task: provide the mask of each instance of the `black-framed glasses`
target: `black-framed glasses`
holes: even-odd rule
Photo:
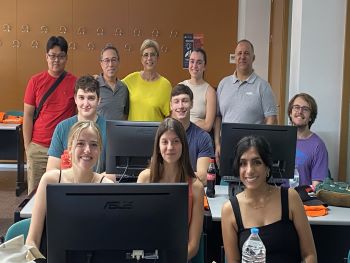
[[[66,54],[57,54],[59,55],[55,54],[51,54],[47,53],[47,54],[51,61],[55,61],[56,59],[60,60],[64,60],[66,58]]]
[[[107,65],[110,63],[115,64],[118,62],[118,58],[117,57],[113,57],[111,58],[107,58],[101,59],[101,62]]]
[[[292,108],[294,111],[301,111],[305,113],[310,113],[311,111],[312,110],[308,107],[307,106],[293,105]]]

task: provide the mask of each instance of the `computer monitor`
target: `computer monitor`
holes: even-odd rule
[[[264,137],[269,143],[271,149],[273,164],[271,171],[272,179],[278,183],[282,183],[284,178],[285,179],[293,178],[295,165],[296,139],[296,127],[292,126],[272,125],[251,124],[233,123],[222,123],[221,136],[220,172],[220,176],[225,180],[225,176],[235,177],[239,178],[239,175],[234,174],[233,168],[234,150],[236,145],[241,138],[251,135],[258,135]]]
[[[106,155],[106,172],[110,174],[127,175],[122,177],[126,178],[128,176],[137,176],[144,169],[148,167],[153,150],[155,135],[159,125],[159,122],[137,122],[125,121],[107,120],[106,129],[107,140]]]
[[[188,185],[184,183],[170,184],[142,184],[128,183],[124,184],[55,184],[47,186],[47,254],[49,263],[95,263],[116,262],[120,263],[133,262],[187,262],[188,226]],[[133,250],[143,250],[148,258],[153,260],[146,260],[139,261],[127,259],[128,256],[132,254]],[[154,254],[158,254],[159,259],[155,259]]]

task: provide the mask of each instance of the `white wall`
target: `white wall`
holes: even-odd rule
[[[271,7],[270,0],[239,0],[238,21],[238,33],[237,40],[246,39],[252,42],[254,46],[256,58],[253,66],[258,75],[267,80],[268,78],[268,67],[269,53],[270,17],[270,11]]]
[[[318,116],[312,130],[324,139],[329,153],[329,166],[332,174],[336,179],[338,175],[338,170],[340,127],[340,117],[343,69],[346,11],[347,0],[292,0],[292,12],[289,74],[288,79],[289,93],[287,100],[297,93],[304,92],[311,94],[316,100],[318,104]],[[239,0],[238,39],[246,38],[252,41],[256,49],[256,60],[254,67],[258,74],[267,80],[268,61],[270,6],[270,0]]]

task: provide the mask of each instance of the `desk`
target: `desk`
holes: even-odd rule
[[[6,124],[0,123],[0,160],[17,160],[17,169],[16,192],[16,196],[18,196],[26,189],[26,185],[24,179],[24,149],[22,128],[22,124]]]
[[[318,258],[318,262],[343,262],[343,259],[347,257],[348,250],[350,249],[350,208],[329,206],[329,211],[328,215],[319,217],[308,217],[309,222],[312,230],[316,247]],[[221,219],[221,210],[222,206],[228,199],[228,186],[216,185],[215,189],[216,193],[215,198],[208,198],[210,208],[213,221],[220,225]],[[217,232],[219,227],[218,225],[216,230]],[[210,239],[210,234],[208,234],[208,238]]]
[[[329,206],[329,211],[328,215],[319,217],[307,217],[311,225],[345,225],[350,226],[350,208],[339,207]],[[216,193],[215,198],[208,198],[210,208],[213,221],[221,221],[221,209],[224,203],[229,200],[228,195],[228,186],[216,185],[215,190]],[[350,241],[349,243],[349,249],[350,247]]]

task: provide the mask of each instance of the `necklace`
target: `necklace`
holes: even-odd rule
[[[248,202],[248,205],[255,209],[259,209],[264,208],[266,204],[267,204],[270,199],[272,191],[272,187],[268,186],[267,194],[265,195],[266,197],[262,199],[262,202],[256,202],[256,200],[253,204],[253,202],[249,202],[245,191],[243,193],[245,198]]]

